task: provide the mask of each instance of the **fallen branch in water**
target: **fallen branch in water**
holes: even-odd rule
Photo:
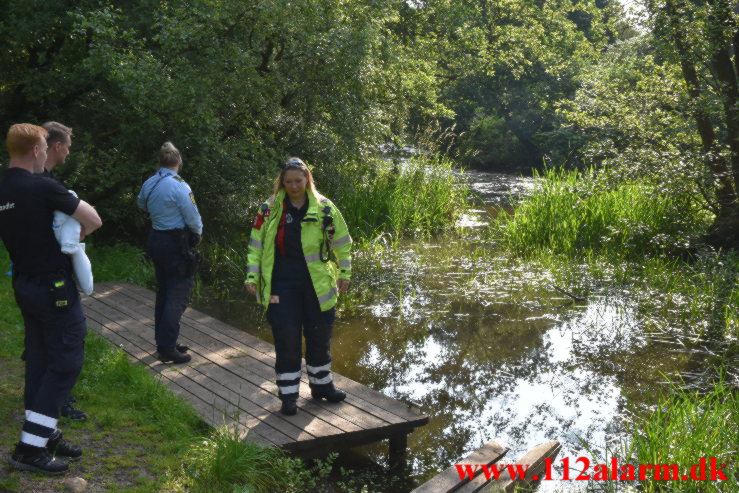
[[[586,302],[587,298],[579,297],[555,285],[552,285],[554,289],[563,294],[573,299],[574,301],[579,302]]]

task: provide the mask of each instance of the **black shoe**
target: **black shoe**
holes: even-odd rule
[[[314,399],[325,399],[329,402],[333,403],[337,403],[343,401],[346,397],[346,393],[332,386],[332,387],[323,390],[311,389],[311,394]]]
[[[86,412],[76,409],[72,406],[72,402],[75,402],[74,398],[69,398],[62,406],[60,412],[61,416],[65,417],[70,420],[75,421],[83,421],[87,419],[88,415]]]
[[[42,447],[35,447],[21,443],[19,443],[8,461],[10,465],[18,469],[22,470],[38,472],[50,475],[60,475],[65,473],[69,468],[68,463],[64,460],[53,457],[47,449]]]
[[[170,348],[158,347],[158,358],[161,362],[165,363],[170,362],[177,364],[178,363],[185,363],[191,361],[191,356],[183,353],[179,351],[175,348]]]
[[[175,345],[175,349],[181,353],[186,353],[189,351],[190,347],[185,345],[177,344]]]
[[[284,415],[291,416],[297,414],[297,399],[283,399],[282,402],[280,412]]]
[[[56,430],[50,437],[46,447],[48,451],[58,457],[62,457],[70,461],[78,461],[82,456],[82,449],[79,447],[71,444],[62,438],[62,433],[60,430]]]

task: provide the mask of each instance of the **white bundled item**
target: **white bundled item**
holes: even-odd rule
[[[85,244],[79,242],[81,231],[81,225],[77,220],[59,211],[55,211],[52,228],[56,238],[61,247],[61,251],[66,254],[71,256],[74,273],[80,288],[86,295],[90,295],[93,291],[93,275],[90,261],[85,252]],[[72,191],[69,192],[76,196],[78,196]]]

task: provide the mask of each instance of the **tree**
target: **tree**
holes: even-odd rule
[[[447,0],[430,0],[421,3],[416,13],[422,26],[415,42],[428,44],[428,53],[439,62],[436,73],[440,86],[440,102],[453,111],[453,117],[445,119],[444,125],[454,127],[461,136],[458,149],[467,165],[490,168],[539,166],[545,152],[551,152],[551,143],[543,141],[544,135],[557,127],[554,102],[572,95],[577,87],[577,77],[582,68],[591,64],[605,47],[617,37],[618,4],[614,2],[559,0],[546,1],[518,0],[499,2],[488,0],[453,1]]]
[[[687,93],[696,130],[700,138],[704,163],[712,177],[711,185],[715,193],[715,219],[707,234],[708,242],[717,247],[739,248],[739,205],[737,201],[737,188],[739,180],[739,81],[737,77],[739,65],[736,55],[739,48],[739,25],[737,21],[737,5],[727,0],[648,0],[646,4],[660,52],[665,56],[679,64]]]
[[[70,165],[60,169],[64,182],[97,207],[106,220],[105,235],[118,239],[140,234],[146,221],[135,211],[134,199],[143,179],[153,171],[157,148],[170,139],[183,151],[185,177],[193,188],[212,235],[245,225],[248,206],[262,198],[269,188],[276,164],[290,155],[299,155],[315,166],[321,185],[330,188],[337,180],[349,185],[361,175],[364,159],[393,134],[402,130],[411,105],[435,111],[435,86],[425,73],[425,62],[403,44],[392,29],[406,3],[402,0],[371,2],[360,0],[144,0],[136,3],[117,0],[5,0],[0,7],[0,35],[5,42],[5,54],[0,61],[0,115],[5,128],[16,121],[60,120],[76,130]]]

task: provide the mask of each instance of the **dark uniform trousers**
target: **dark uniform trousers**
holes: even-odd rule
[[[14,273],[13,284],[16,300],[24,319],[25,329],[25,349],[23,357],[26,365],[24,402],[27,417],[23,427],[24,433],[47,439],[54,431],[61,407],[68,397],[77,380],[83,365],[86,322],[75,283],[70,273],[64,275],[68,306],[56,307],[49,274],[32,274]]]
[[[155,335],[156,345],[165,348],[175,348],[180,330],[180,320],[190,301],[195,275],[195,266],[192,260],[187,257],[186,231],[180,230],[160,231],[152,230],[149,236],[148,250],[154,264],[157,284],[157,292],[155,306]]]
[[[275,368],[280,397],[289,399],[297,397],[300,383],[302,339],[304,335],[306,343],[306,358],[310,387],[319,390],[331,388],[333,384],[330,368],[331,359],[330,348],[335,312],[335,308],[321,312],[315,291],[306,268],[300,278],[272,280],[272,294],[279,297],[279,303],[270,303],[267,312],[267,318],[272,327],[276,353],[276,361]]]

